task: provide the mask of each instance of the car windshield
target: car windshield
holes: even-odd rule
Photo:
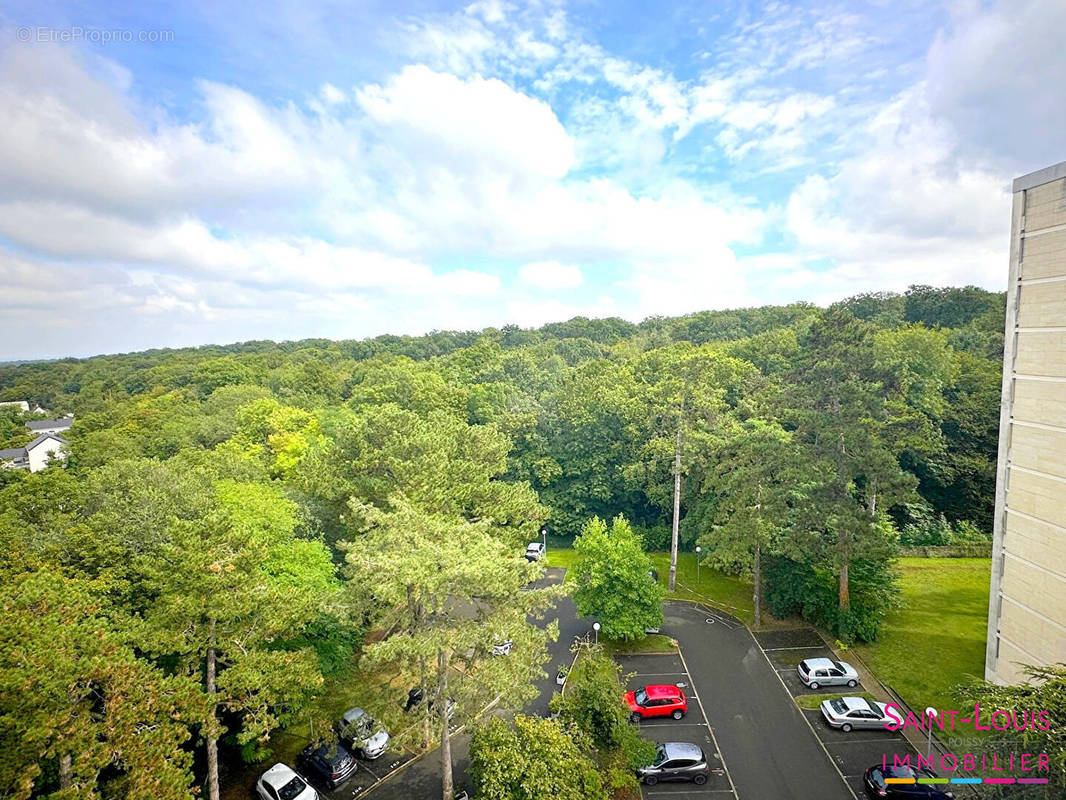
[[[842,672],[847,673],[847,667],[841,662],[837,662],[833,662],[833,663],[837,669],[838,669]]]
[[[912,767],[901,765],[890,769],[886,777],[895,778],[910,779],[920,777]]]
[[[306,785],[301,778],[297,776],[280,788],[279,795],[282,800],[293,800],[301,794],[305,789]]]
[[[654,763],[655,767],[661,764],[667,760],[667,755],[666,751],[664,747],[660,745],[656,750],[656,757]]]
[[[648,697],[646,692],[643,688],[636,691],[634,695],[635,702],[639,705],[643,706],[647,703]]]
[[[840,714],[844,714],[847,710],[847,707],[841,698],[830,701],[830,705],[833,710]]]

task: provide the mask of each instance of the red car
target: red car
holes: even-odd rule
[[[685,695],[677,685],[649,685],[624,694],[624,699],[631,712],[631,721],[638,721],[649,718],[670,716],[679,721],[687,712],[687,700]]]

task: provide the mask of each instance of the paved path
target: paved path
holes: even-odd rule
[[[664,631],[678,640],[693,684],[712,729],[738,800],[855,800],[852,793],[840,776],[749,631],[734,621],[689,603],[667,602]]]

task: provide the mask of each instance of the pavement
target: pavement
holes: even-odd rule
[[[802,711],[792,699],[801,694],[830,694],[848,690],[836,686],[813,692],[799,681],[794,666],[805,657],[836,657],[813,629],[778,630],[754,634],[732,617],[691,603],[667,601],[662,632],[678,640],[679,653],[619,656],[624,672],[631,673],[630,688],[655,683],[681,684],[689,698],[689,712],[683,720],[650,720],[640,723],[641,735],[652,741],[688,741],[701,745],[713,769],[707,785],[668,784],[642,788],[646,800],[854,800],[863,796],[861,777],[866,768],[895,753],[915,755],[914,747],[900,735],[884,731],[855,731],[846,734],[828,727],[817,710]],[[361,762],[359,773],[338,790],[319,793],[327,800],[436,800],[442,795],[440,753],[438,748],[417,759],[403,749],[391,752],[374,762]],[[559,638],[549,646],[548,676],[537,683],[538,695],[523,711],[546,716],[550,699],[558,689],[554,677],[559,667],[572,663],[571,643],[591,630],[591,620],[579,618],[571,598],[563,597],[546,617],[559,623]],[[469,785],[469,737],[459,728],[452,737],[454,783],[457,791]],[[539,585],[561,583],[566,571],[549,567]]]
[[[663,632],[678,640],[686,669],[715,742],[720,761],[731,785],[726,787],[718,780],[713,794],[685,784],[674,784],[669,791],[681,800],[702,797],[714,799],[733,796],[742,800],[854,800],[854,796],[837,770],[750,631],[731,617],[689,603],[667,602]],[[646,798],[654,798],[669,790],[659,786],[644,789]],[[674,737],[676,732],[664,727],[660,735]],[[679,728],[676,740],[685,741]]]
[[[800,711],[811,731],[840,776],[858,798],[864,797],[862,779],[865,769],[881,762],[884,757],[891,763],[894,756],[910,755],[913,763],[918,753],[901,733],[884,730],[855,730],[845,733],[829,726],[818,709]],[[862,682],[853,689],[835,686],[811,690],[802,683],[796,671],[796,665],[802,660],[810,658],[840,659],[811,628],[763,632],[753,635],[790,696],[810,695],[878,693],[875,686],[866,687]]]

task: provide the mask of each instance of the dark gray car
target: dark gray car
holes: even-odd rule
[[[700,786],[707,782],[710,770],[702,749],[695,744],[680,742],[667,742],[658,746],[654,763],[637,771],[638,777],[648,786],[667,781],[691,781]]]

